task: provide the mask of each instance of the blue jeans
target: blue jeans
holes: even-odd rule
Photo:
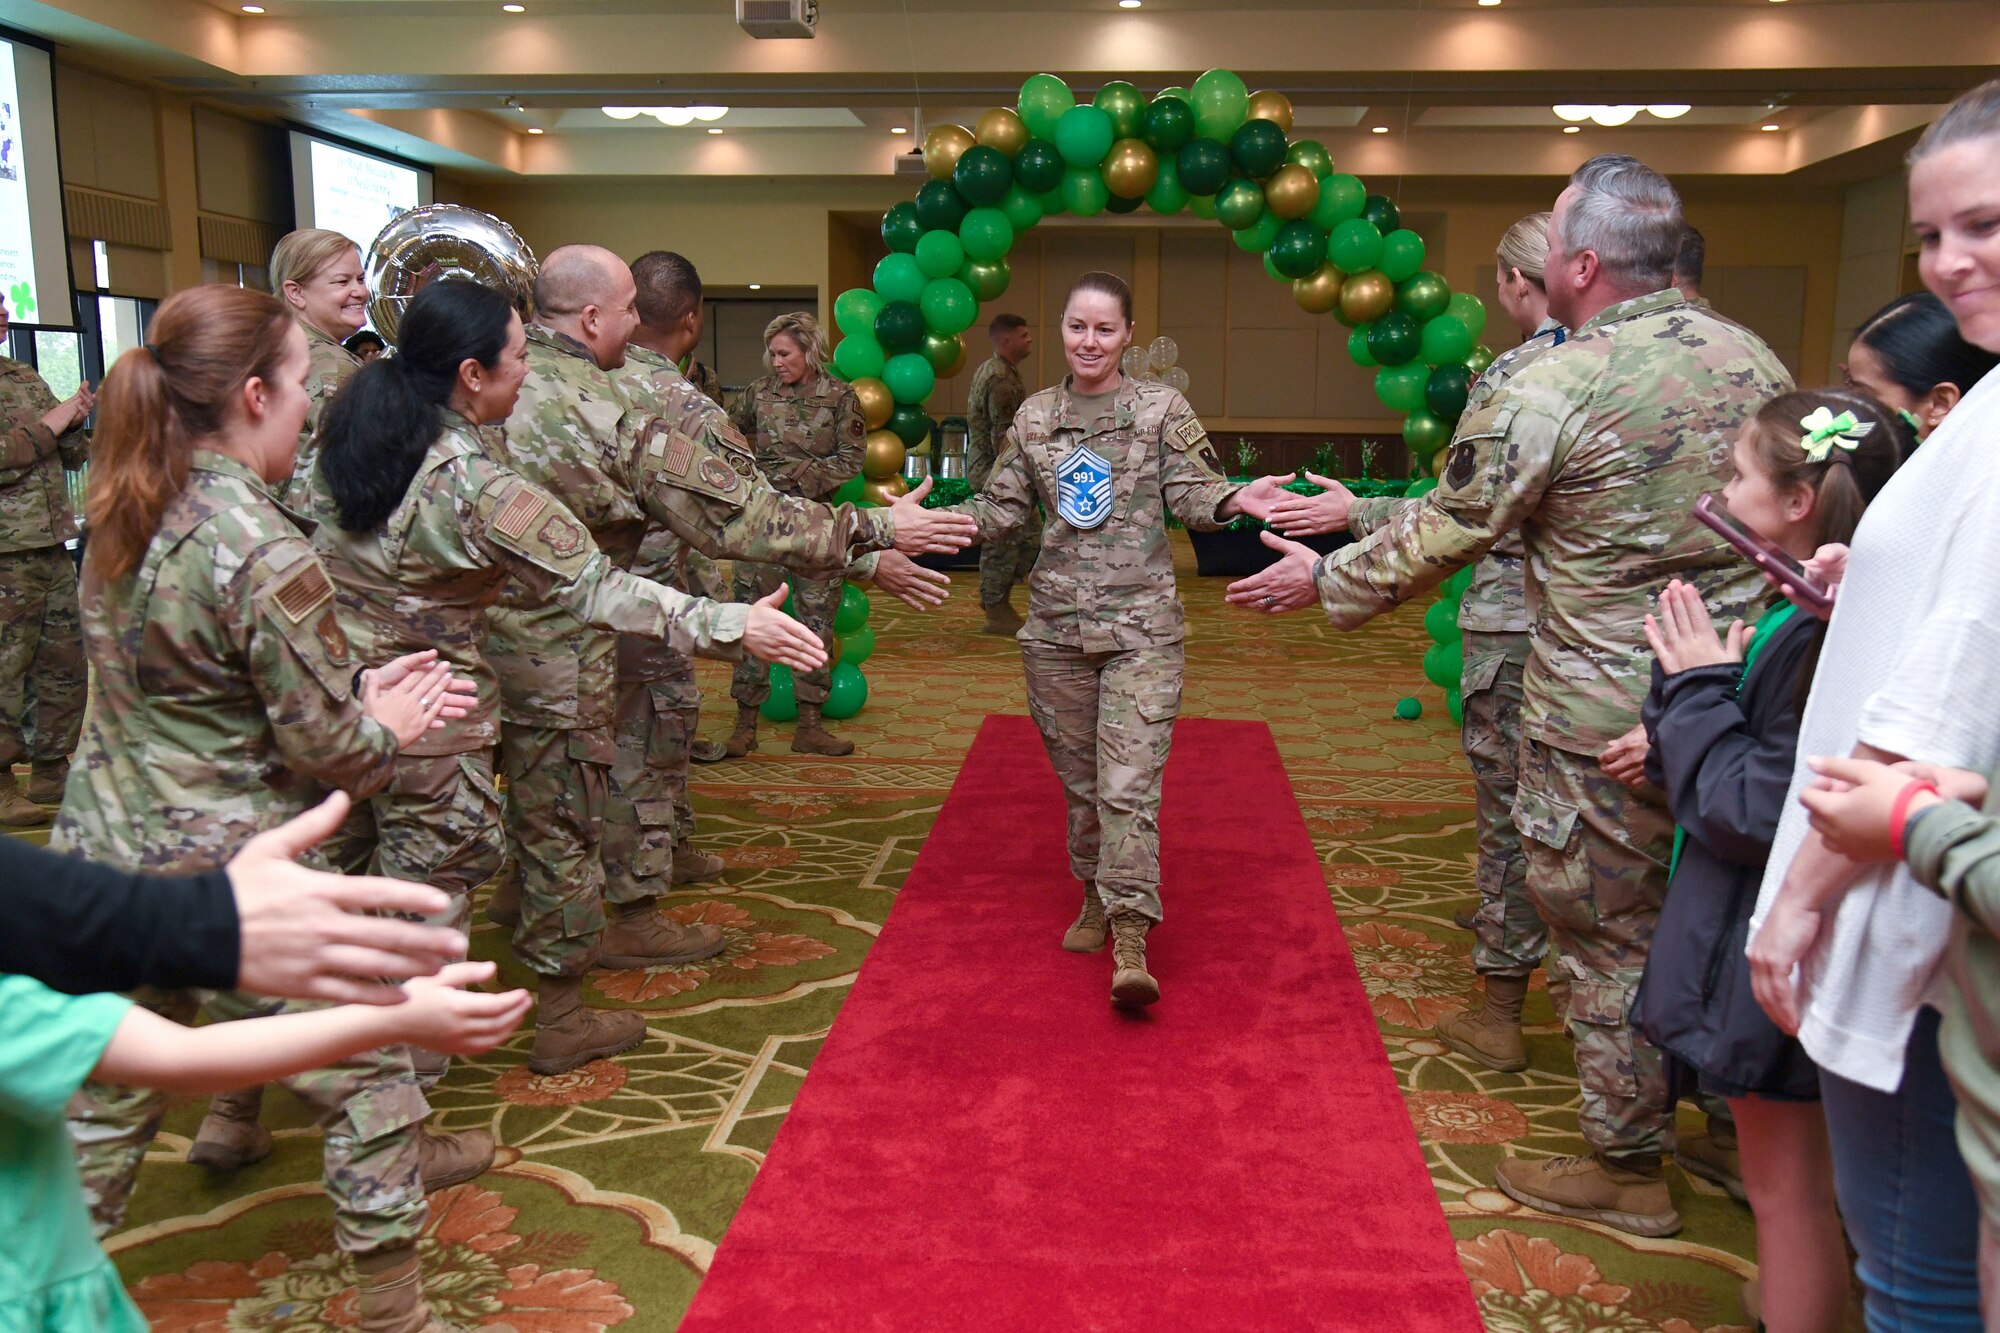
[[[1904,1078],[1898,1093],[1884,1094],[1821,1070],[1821,1089],[1834,1160],[1836,1191],[1843,1219],[1858,1256],[1857,1271],[1866,1291],[1865,1310],[1868,1333],[1926,1333],[1930,1330],[1981,1330],[1978,1269],[1979,1209],[1967,1169],[1957,1149],[1954,1128],[1956,1102],[1938,1057],[1938,1012],[1925,1007],[1919,1014],[1907,1047]]]

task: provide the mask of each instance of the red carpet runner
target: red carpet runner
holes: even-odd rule
[[[763,1330],[1479,1330],[1480,1322],[1280,758],[1264,725],[1186,719],[1177,730],[1163,808],[1166,922],[1148,941],[1164,1000],[1139,1018],[1109,1006],[1110,954],[1070,955],[1057,946],[1079,894],[1067,871],[1060,790],[1028,718],[988,716],[924,850],[681,1328],[686,1333]]]

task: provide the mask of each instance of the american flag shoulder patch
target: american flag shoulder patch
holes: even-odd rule
[[[531,490],[524,488],[517,491],[496,516],[493,523],[494,530],[509,540],[519,541],[546,507],[544,499]]]
[[[272,596],[280,611],[292,625],[299,625],[333,597],[333,589],[323,569],[316,559],[310,559],[278,585]]]

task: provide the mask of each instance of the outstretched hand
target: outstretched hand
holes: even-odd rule
[[[1229,584],[1225,599],[1231,604],[1271,614],[1298,610],[1317,602],[1317,593],[1313,573],[1319,555],[1309,547],[1286,539],[1269,530],[1259,534],[1263,543],[1281,554],[1279,559],[1259,573]]]
[[[895,526],[895,550],[907,556],[952,553],[973,544],[978,538],[978,524],[968,515],[924,508],[922,502],[932,488],[932,478],[926,477],[919,485],[896,499],[889,507]]]
[[[1287,536],[1325,535],[1346,530],[1355,495],[1339,481],[1306,471],[1304,475],[1308,481],[1323,488],[1321,495],[1305,496],[1292,492],[1281,492],[1275,499],[1268,522]]]
[[[950,578],[943,573],[917,564],[895,549],[879,553],[872,581],[876,587],[888,592],[914,609],[921,611],[936,608],[949,596]]]
[[[1232,510],[1269,523],[1275,503],[1289,494],[1281,489],[1295,478],[1296,473],[1279,476],[1265,476],[1257,478],[1233,493],[1225,512]]]
[[[789,593],[789,587],[782,582],[775,590],[751,604],[742,640],[745,652],[761,661],[781,663],[796,670],[813,671],[827,662],[827,651],[818,634],[780,609]]]

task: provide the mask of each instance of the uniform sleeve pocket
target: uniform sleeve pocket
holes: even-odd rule
[[[1577,809],[1522,787],[1517,791],[1513,809],[1513,819],[1521,835],[1558,851],[1564,851],[1570,843],[1578,816]]]

